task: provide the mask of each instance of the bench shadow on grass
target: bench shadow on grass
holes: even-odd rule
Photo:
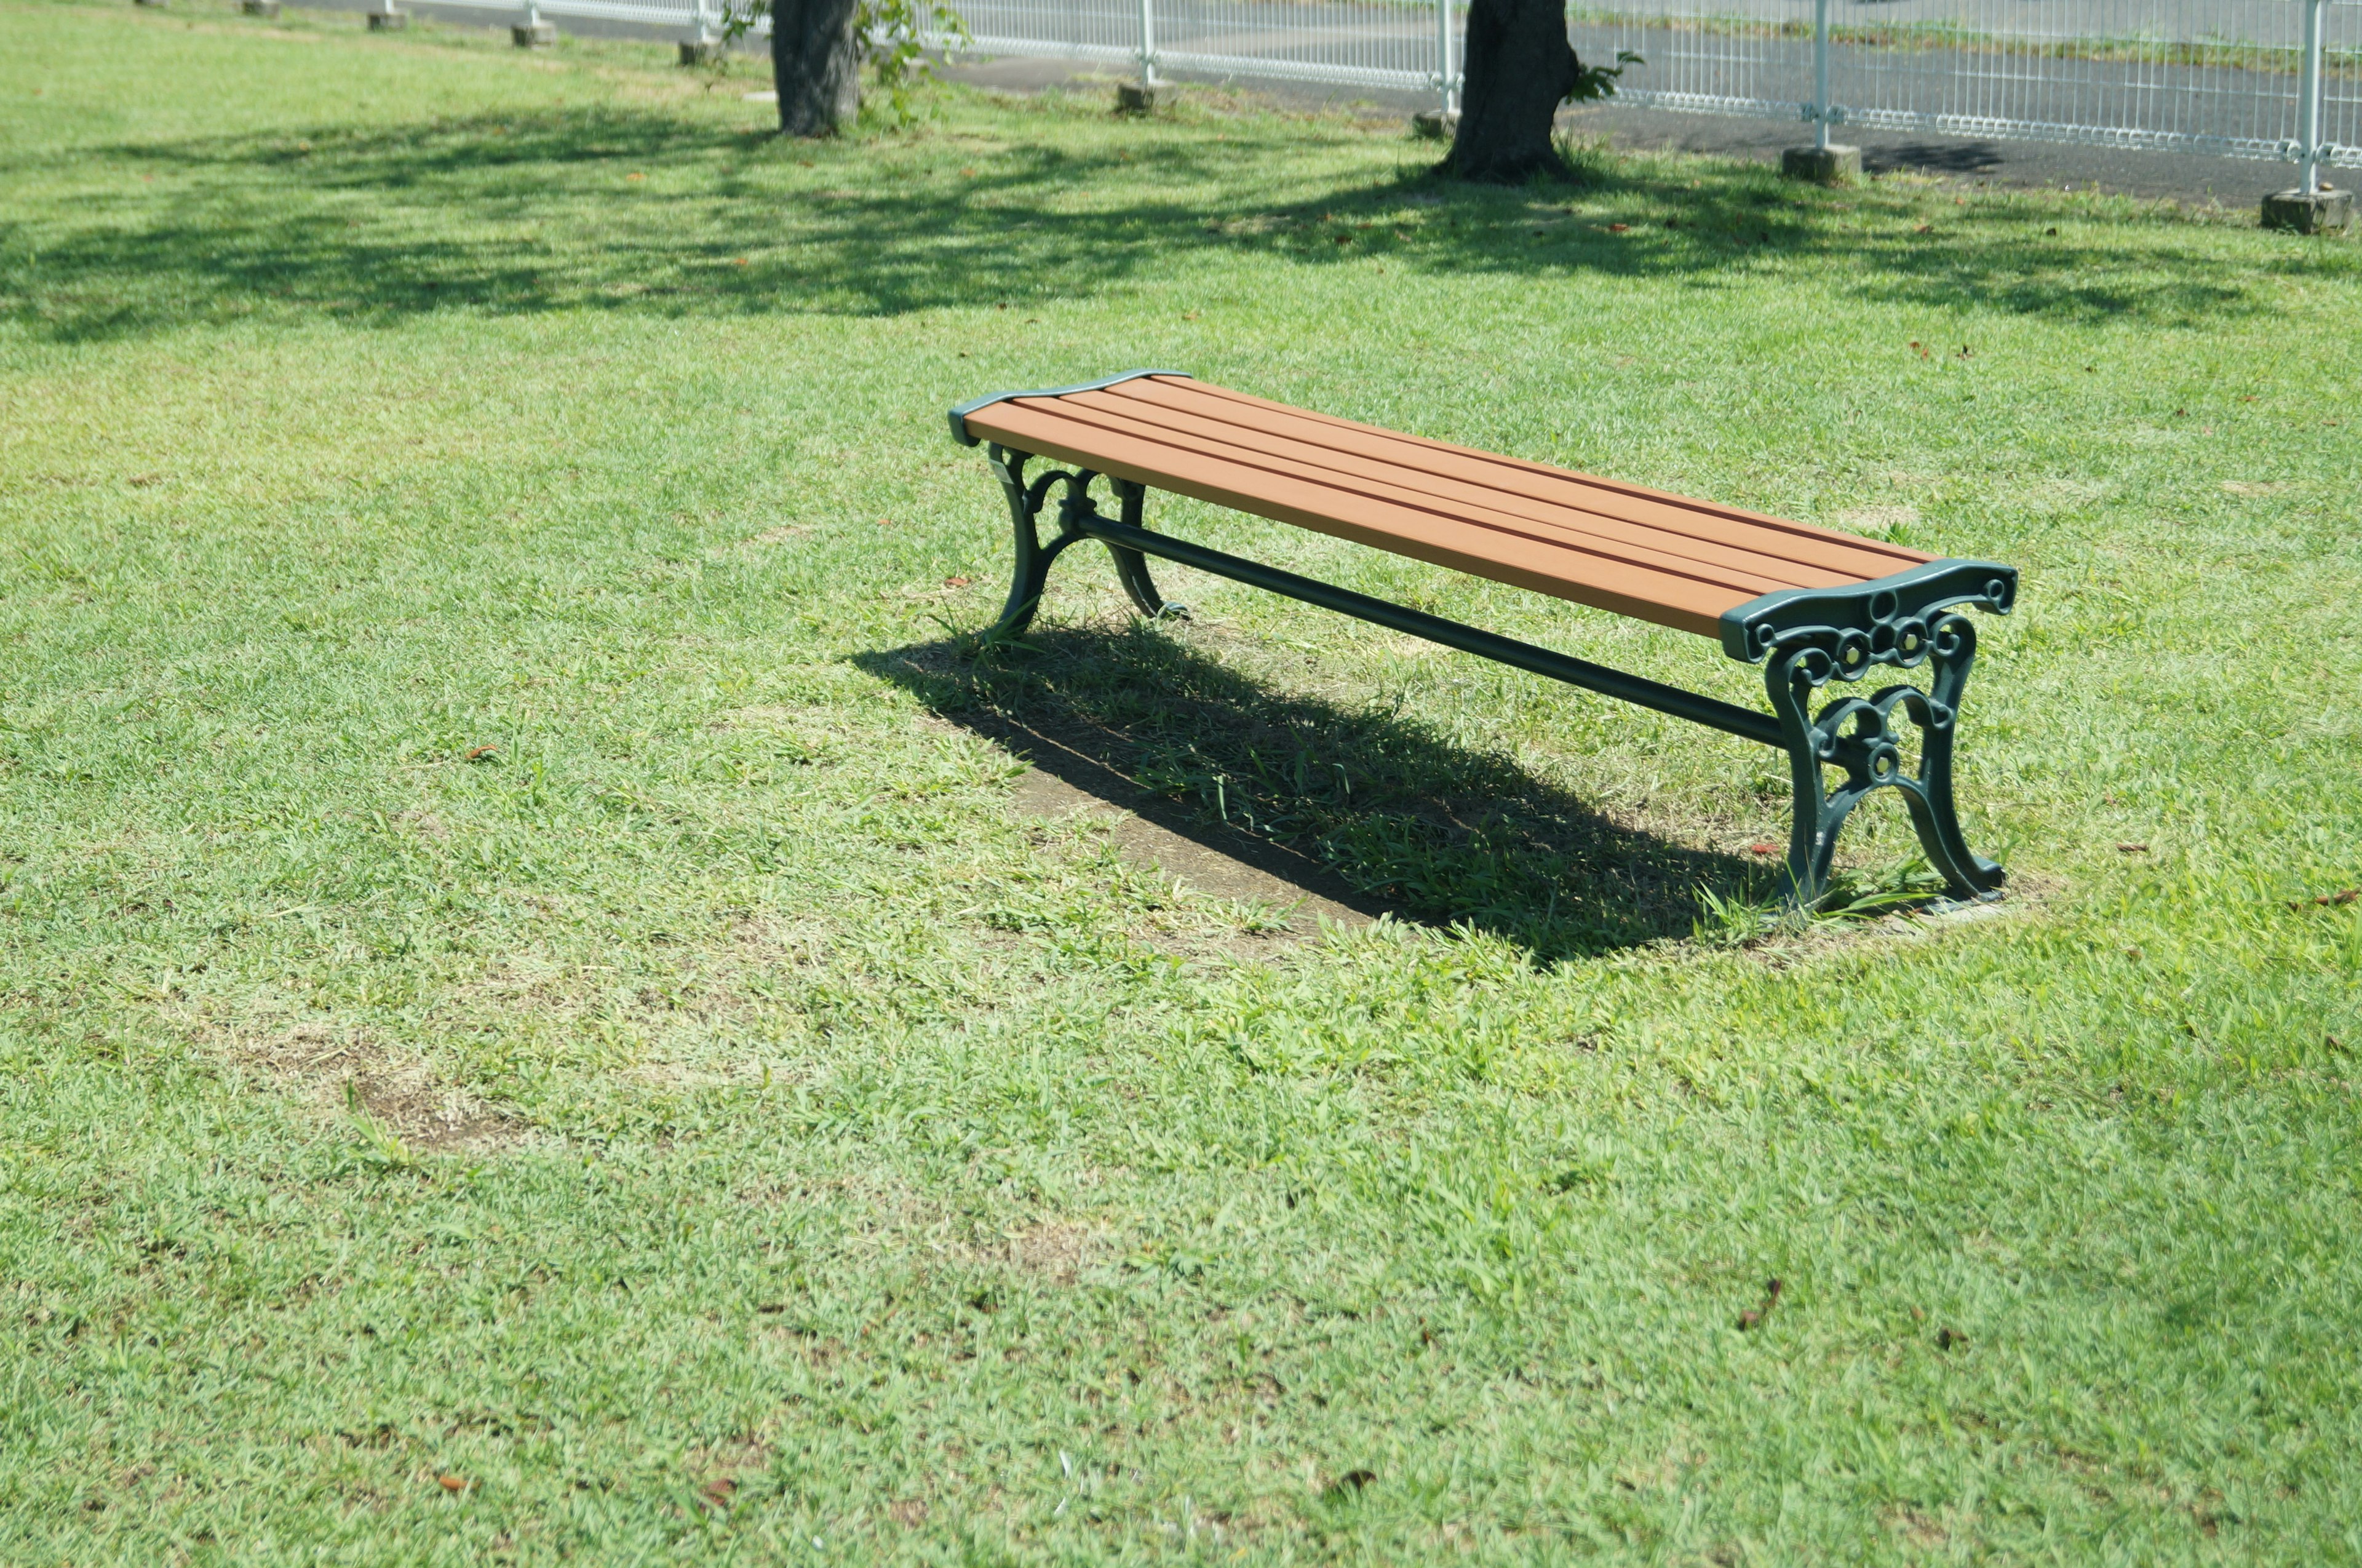
[[[811,148],[649,108],[606,107],[120,145],[62,156],[40,175],[95,168],[92,187],[8,226],[20,248],[38,257],[0,296],[0,313],[54,340],[105,340],[290,308],[368,325],[461,307],[499,315],[584,308],[672,316],[813,314],[872,315],[1100,293],[1165,271],[1189,253],[1257,254],[1313,270],[1374,256],[1429,275],[1666,277],[1709,288],[1781,258],[1848,271],[1867,297],[2061,317],[2191,326],[2263,307],[2257,282],[2312,259],[2257,262],[2236,277],[2161,228],[2129,253],[2102,222],[2045,236],[2003,203],[1940,208],[1927,226],[1904,193],[1800,190],[1756,165],[1579,155],[1584,184],[1470,190],[1427,173],[1429,153],[1403,143],[1394,173],[1313,188],[1281,203],[1233,173],[1304,152],[1304,126],[1255,118],[1222,121],[1223,141],[1183,135],[1116,142],[1046,112],[988,150],[920,133],[900,146],[858,139]],[[183,178],[125,183],[107,165]]]
[[[1774,896],[1773,871],[1761,862],[1692,848],[1620,823],[1499,753],[1469,749],[1382,701],[1359,705],[1275,688],[1193,645],[1203,636],[1136,622],[1120,630],[1036,625],[1021,649],[977,656],[970,639],[945,639],[858,655],[859,667],[912,690],[935,714],[1022,756],[1049,775],[1204,846],[1360,910],[1440,926],[1462,925],[1504,936],[1546,964],[1693,933],[1702,887],[1727,900],[1760,902]]]

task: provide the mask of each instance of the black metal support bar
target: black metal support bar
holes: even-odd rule
[[[1082,533],[1117,547],[1156,556],[1558,680],[1785,750],[1790,745],[1780,721],[1773,716],[1567,656],[1093,513],[1074,519]]]

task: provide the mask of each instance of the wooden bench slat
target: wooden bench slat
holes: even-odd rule
[[[1418,466],[1425,471],[1496,490],[1840,574],[1836,581],[1860,581],[1882,577],[1936,558],[1919,551],[1727,506],[1335,418],[1193,381],[1149,376],[1076,398],[1113,397],[1228,422],[1370,458]]]
[[[1603,533],[1595,534],[1554,521],[1537,521],[1465,502],[1442,504],[1431,493],[1250,451],[1195,435],[1182,436],[1164,425],[1138,425],[1120,416],[1067,403],[1054,410],[1055,416],[1103,432],[1126,435],[1197,456],[1236,464],[1244,471],[1299,480],[1334,491],[1333,507],[1351,510],[1359,501],[1376,500],[1427,515],[1440,525],[1472,525],[1559,547],[1671,572],[1752,597],[1787,587],[1827,585],[1792,580],[1797,569],[1783,563],[1767,563],[1784,574],[1776,576],[1726,561],[1701,560],[1694,554],[1676,554]]]
[[[1711,637],[1719,637],[1719,614],[1758,595],[1745,590],[1719,587],[1676,572],[1637,566],[1562,545],[1549,545],[1371,498],[1343,494],[1331,487],[1193,454],[1183,449],[1082,425],[1033,399],[999,402],[965,416],[973,436],[1127,480],[1543,593]]]
[[[1855,574],[1790,560],[1667,529],[1651,527],[1585,507],[1573,507],[1405,466],[1391,458],[1365,457],[1173,409],[1158,409],[1153,423],[1127,417],[1140,403],[1098,392],[1059,400],[1061,412],[1087,409],[1104,414],[1107,426],[1153,438],[1160,429],[1192,436],[1195,448],[1425,509],[1607,552],[1639,561],[1764,591],[1783,587],[1831,587],[1860,580]]]

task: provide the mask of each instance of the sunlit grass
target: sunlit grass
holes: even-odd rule
[[[1457,192],[1394,127],[1205,105],[1121,122],[1096,94],[1021,101],[933,90],[911,132],[781,146],[743,90],[620,43],[520,55],[503,37],[304,16],[269,25],[179,0],[166,12],[15,4],[0,11],[0,1558],[37,1562],[542,1561],[2342,1561],[2356,1556],[2356,1112],[2362,809],[2356,805],[2356,248],[2125,202],[1894,182],[1823,193],[1731,163],[1587,156],[1587,185]],[[1176,570],[1191,622],[1131,625],[1103,558],[1062,561],[1027,649],[977,650],[1004,589],[1006,518],[982,463],[944,430],[951,402],[1154,363],[1340,414],[2021,566],[2022,612],[1985,624],[1960,778],[1972,843],[2009,863],[2013,895],[1990,920],[1790,929],[1759,913],[1786,783],[1764,751]],[[1198,819],[1262,834],[1399,918],[1301,941],[1123,857],[1106,824],[1017,812],[1015,731],[1060,737]],[[1760,678],[1709,646],[1187,505],[1154,520],[1298,569],[1745,702]],[[1912,841],[1890,801],[1848,830],[1857,887],[1900,886]]]

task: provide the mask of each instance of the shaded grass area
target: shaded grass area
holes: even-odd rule
[[[782,148],[738,91],[622,44],[519,56],[496,34],[19,3],[0,11],[0,1558],[42,1561],[2350,1561],[2355,1539],[2356,1096],[2362,830],[2355,801],[2356,370],[2341,355],[2362,252],[2120,202],[1893,182],[1821,193],[1709,160],[1587,159],[1587,183],[1502,193],[1438,187],[1392,131],[1212,101],[1132,124],[1086,100],[931,93],[911,133]],[[1007,549],[995,487],[941,426],[950,402],[1150,362],[1370,420],[2023,567],[2023,610],[1985,625],[1961,767],[1970,838],[2012,867],[2001,914],[1732,948],[1690,922],[1756,893],[1786,807],[1768,753],[1174,570],[1187,625],[1132,626],[1101,559],[1064,562],[1031,651],[977,661]],[[1396,918],[1303,942],[1121,856],[1107,825],[1012,810],[1030,734],[1333,870]],[[1154,520],[1245,554],[1745,702],[1758,676],[1689,639],[1175,502]],[[1909,856],[1889,806],[1849,830],[1858,876]]]
[[[1688,934],[1699,914],[1699,889],[1752,904],[1773,898],[1776,871],[1762,856],[1698,850],[1615,819],[1497,752],[1462,746],[1406,712],[1407,701],[1350,704],[1252,678],[1164,630],[1137,625],[1115,635],[1065,630],[1027,637],[1021,659],[981,661],[965,643],[941,641],[859,657],[855,663],[907,688],[962,727],[1022,750],[1037,740],[1098,764],[1139,789],[1308,858],[1407,918],[1495,933],[1545,963]],[[1778,805],[1780,781],[1757,778],[1758,789]]]
[[[740,78],[668,83],[635,93],[559,90],[392,124],[287,113],[263,128],[28,149],[31,177],[50,163],[122,175],[68,231],[14,237],[6,309],[61,341],[100,340],[280,311],[375,324],[442,309],[662,311],[688,317],[804,311],[894,315],[1092,293],[1183,264],[1285,259],[1297,266],[1358,267],[1381,257],[1419,277],[1596,275],[1713,285],[1780,266],[1834,264],[1890,304],[2188,324],[2252,311],[2261,278],[2310,271],[2309,258],[2258,259],[2246,277],[2224,279],[2208,247],[2169,231],[2147,236],[2132,271],[2109,231],[2045,232],[1997,202],[1922,226],[1917,204],[1888,198],[1800,204],[1761,171],[1721,168],[1676,184],[1584,156],[1586,199],[1473,191],[1430,180],[1414,145],[1348,164],[1297,162],[1279,182],[1227,180],[1241,160],[1288,159],[1308,137],[1301,120],[1185,117],[1205,133],[1138,143],[1022,133],[1025,123],[1090,117],[1096,105],[1011,105],[1012,121],[863,151],[867,179],[825,149],[783,149],[735,97]],[[1334,124],[1308,131],[1315,143],[1340,136]]]

